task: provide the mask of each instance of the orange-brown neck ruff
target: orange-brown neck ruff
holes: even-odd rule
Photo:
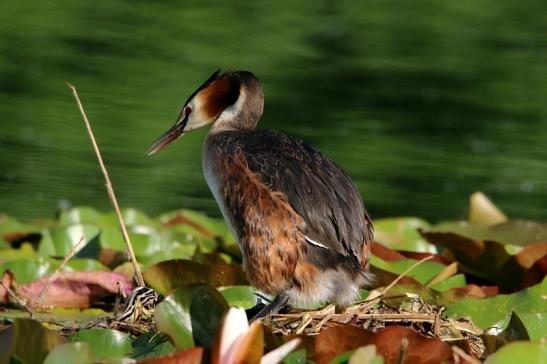
[[[236,78],[232,77],[229,74],[225,74],[213,82],[199,93],[199,97],[204,100],[204,105],[202,111],[210,118],[216,118],[223,110],[232,105],[237,101],[240,91],[241,84]]]

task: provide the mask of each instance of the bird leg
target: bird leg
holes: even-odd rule
[[[286,307],[289,297],[282,293],[277,296],[274,300],[270,302],[265,306],[248,321],[251,323],[258,319],[262,318],[270,314],[274,314],[281,310],[285,305]]]

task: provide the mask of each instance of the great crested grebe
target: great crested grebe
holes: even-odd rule
[[[176,123],[148,149],[148,155],[159,151],[184,133],[213,123],[203,146],[202,165],[207,183],[223,215],[243,253],[243,266],[250,283],[262,292],[277,297],[254,318],[276,312],[285,305],[306,305],[330,302],[344,307],[359,298],[359,288],[367,283],[367,274],[373,239],[373,226],[360,195],[349,176],[328,157],[300,140],[274,130],[254,130],[263,112],[264,96],[259,80],[249,71],[230,72],[221,74],[218,70],[188,98]]]

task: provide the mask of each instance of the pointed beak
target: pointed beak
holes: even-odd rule
[[[187,121],[187,117],[184,117],[184,119],[180,119],[166,132],[161,136],[147,149],[146,154],[151,155],[161,150],[184,134],[184,129],[186,125]]]

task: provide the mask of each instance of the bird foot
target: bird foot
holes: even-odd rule
[[[246,311],[248,317],[252,317],[249,319],[249,323],[253,322],[268,315],[273,314],[290,307],[287,303],[289,298],[283,294],[279,294],[274,300],[270,302],[266,305],[260,304]]]

